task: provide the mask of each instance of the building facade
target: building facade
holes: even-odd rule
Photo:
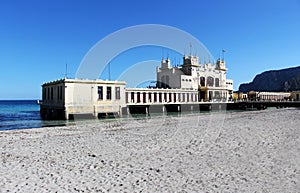
[[[291,99],[294,101],[300,101],[300,91],[295,91],[291,92]]]
[[[125,82],[119,81],[90,80],[68,79],[61,79],[52,82],[44,83],[42,86],[42,102],[40,107],[42,118],[47,119],[53,119],[60,118],[69,119],[69,116],[84,114],[89,114],[97,117],[99,113],[119,113],[122,111],[120,109],[125,106]]]
[[[54,119],[59,118],[68,119],[72,118],[76,115],[88,115],[93,117],[97,117],[101,114],[113,113],[121,116],[122,112],[128,112],[128,107],[139,106],[147,106],[144,111],[149,113],[149,106],[168,106],[172,105],[180,109],[180,105],[196,105],[203,103],[226,103],[232,99],[233,85],[233,81],[226,78],[226,69],[224,60],[218,60],[215,65],[210,63],[200,64],[197,56],[183,57],[183,64],[179,67],[171,67],[170,60],[163,60],[160,68],[157,67],[157,88],[126,88],[126,81],[89,80],[67,79],[66,78],[42,84],[42,102],[40,106],[41,115],[43,119]]]
[[[210,63],[200,64],[198,56],[194,56],[190,55],[189,57],[185,56],[183,58],[183,64],[178,67],[172,67],[169,59],[162,60],[160,68],[157,68],[157,87],[162,88],[177,89],[198,91],[198,101],[227,101],[232,100],[233,88],[233,81],[226,78],[227,69],[225,65],[225,61],[220,59],[214,64]]]

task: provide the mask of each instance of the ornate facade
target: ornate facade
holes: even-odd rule
[[[198,56],[194,56],[190,55],[189,57],[185,56],[183,58],[183,64],[178,67],[172,67],[169,59],[162,60],[160,68],[157,68],[157,87],[160,88],[178,89],[198,91],[199,97],[199,101],[210,101],[214,100],[221,101],[227,101],[232,99],[233,85],[233,81],[226,78],[227,69],[225,65],[225,61],[220,59],[217,60],[216,64],[210,63],[200,64]]]

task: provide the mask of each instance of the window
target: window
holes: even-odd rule
[[[137,103],[140,103],[141,101],[140,96],[140,92],[137,92]]]
[[[134,102],[135,100],[135,93],[133,92],[131,92],[131,102]]]
[[[103,100],[103,86],[98,86],[98,100]]]
[[[219,78],[215,78],[215,87],[219,87]]]
[[[111,97],[112,89],[111,87],[107,87],[106,98],[107,100],[111,100],[112,98],[111,99],[112,95]]]
[[[120,100],[120,87],[116,87],[115,90],[115,94],[116,100]]]
[[[164,101],[167,102],[167,93],[164,93]]]
[[[213,97],[213,91],[209,91],[209,101],[211,101]]]
[[[220,97],[220,92],[219,91],[215,91],[215,98],[220,98],[221,96]]]
[[[61,94],[62,91],[62,86],[58,86],[57,89],[58,91],[57,96],[58,100],[63,100],[61,99],[62,93]]]
[[[205,77],[201,76],[203,77],[200,77],[200,86],[203,86],[204,88],[205,84]]]
[[[51,100],[53,100],[54,96],[53,87],[51,87]]]
[[[146,94],[147,93],[143,92],[143,103],[146,103]]]
[[[56,97],[58,101],[60,98],[60,86],[57,86],[56,89],[57,93],[56,91]]]
[[[129,98],[128,95],[130,94],[126,92],[125,95],[125,99],[126,103],[129,103],[129,99],[128,101]]]
[[[46,100],[46,88],[43,88],[42,97],[43,100]]]
[[[63,100],[63,86],[60,86],[60,100]]]
[[[151,102],[152,102],[151,99],[152,93],[149,92],[148,95],[148,101]]]
[[[49,100],[50,100],[50,87],[47,88],[47,92],[46,99]]]
[[[210,87],[214,86],[214,78],[210,76],[208,77],[207,78],[207,86],[212,86]]]

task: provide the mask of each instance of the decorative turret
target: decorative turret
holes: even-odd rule
[[[162,59],[161,64],[162,69],[167,69],[171,68],[170,60],[168,57],[166,60]]]
[[[183,65],[199,65],[199,60],[198,56],[194,56],[190,55],[189,57],[186,57],[186,55],[184,55],[183,60]]]
[[[216,70],[228,71],[227,70],[226,65],[224,64],[226,64],[224,60],[218,59],[216,63]]]
[[[184,55],[183,60],[183,65],[190,65],[191,63],[191,57],[186,57],[188,56]]]

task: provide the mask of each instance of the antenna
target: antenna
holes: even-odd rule
[[[223,49],[222,51],[222,55],[223,61],[225,60],[224,55],[224,53],[227,51]]]
[[[67,73],[68,67],[67,69],[67,64],[66,62],[65,69],[65,77],[63,78],[67,79]]]
[[[190,41],[190,55],[192,55],[192,45]]]
[[[111,73],[110,70],[111,72],[110,65],[111,63],[109,61],[108,66],[108,80],[112,79],[111,78],[110,75],[111,77]]]

